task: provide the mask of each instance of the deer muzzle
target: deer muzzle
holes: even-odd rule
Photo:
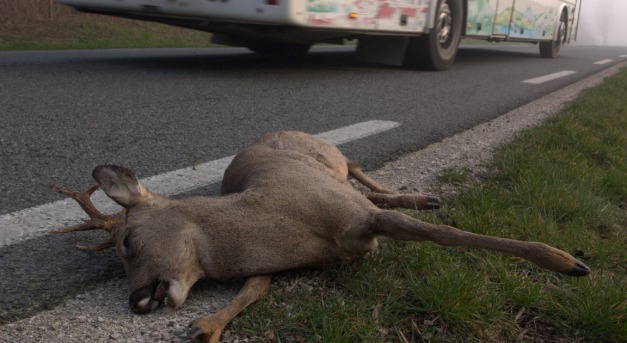
[[[141,314],[149,313],[164,304],[174,308],[179,307],[184,301],[186,297],[186,292],[179,281],[175,280],[164,280],[166,281],[156,280],[149,285],[143,287],[132,292],[129,297],[129,302],[131,309],[134,313]]]

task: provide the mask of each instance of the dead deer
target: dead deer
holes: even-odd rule
[[[195,197],[176,201],[152,193],[141,184],[134,173],[120,166],[106,165],[96,167],[92,174],[98,184],[81,193],[53,188],[75,199],[91,217],[86,223],[56,232],[67,232],[91,229],[104,229],[112,233],[108,242],[82,249],[97,250],[115,246],[124,267],[128,280],[130,308],[137,313],[148,313],[163,304],[176,308],[183,304],[192,285],[201,278],[222,280],[247,276],[247,281],[234,299],[217,313],[201,318],[190,325],[189,336],[196,342],[218,342],[223,328],[243,309],[266,293],[273,273],[295,268],[320,266],[331,262],[353,260],[376,248],[378,237],[388,237],[399,240],[429,241],[446,246],[465,246],[494,250],[524,258],[546,269],[572,276],[588,275],[589,268],[568,253],[539,242],[526,242],[465,232],[449,226],[432,224],[420,221],[400,212],[377,207],[430,208],[439,206],[437,199],[419,194],[398,194],[366,176],[356,164],[349,160],[332,144],[304,133],[288,131],[269,134],[260,138],[237,155],[224,173],[220,197]],[[125,210],[118,216],[108,216],[99,212],[90,201],[90,195],[99,187]],[[348,180],[349,175],[367,187],[370,191],[358,191]]]

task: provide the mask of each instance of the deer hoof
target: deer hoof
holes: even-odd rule
[[[427,196],[427,202],[425,206],[428,209],[439,209],[441,205],[441,202],[439,198],[431,196]]]
[[[213,316],[207,316],[195,322],[190,324],[190,328],[188,332],[188,336],[196,343],[218,343],[223,329],[224,325]]]
[[[195,328],[191,328],[188,332],[188,336],[195,342],[204,342],[208,341],[206,336],[204,332],[201,328],[197,327],[193,327]]]
[[[591,271],[589,267],[579,260],[576,260],[575,265],[570,271],[566,273],[566,275],[573,276],[584,276],[588,275]]]
[[[204,330],[203,332],[201,328],[191,328],[187,333],[187,334],[191,339],[196,340],[196,336],[197,337],[201,335],[204,334]]]

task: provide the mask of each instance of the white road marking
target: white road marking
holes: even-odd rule
[[[523,83],[536,84],[540,84],[560,78],[571,75],[577,73],[576,71],[567,70],[563,70],[565,71],[562,71],[534,78],[522,81]]]
[[[7,214],[0,216],[0,247],[38,236],[52,229],[60,228],[79,223],[86,215],[72,199],[66,199]],[[234,156],[229,156],[214,161],[153,176],[141,180],[150,190],[156,193],[168,196],[184,193],[220,181],[226,168]],[[401,126],[399,122],[376,120],[372,120],[321,133],[317,136],[338,145],[363,138]],[[104,213],[115,213],[121,208],[112,201],[101,191],[98,191],[92,196],[92,201],[97,208]]]
[[[604,60],[600,60],[596,62],[594,62],[594,64],[599,65],[603,65],[611,62],[615,60],[612,59],[602,59]]]
[[[625,55],[621,55],[618,57],[623,58],[627,58],[627,54]]]

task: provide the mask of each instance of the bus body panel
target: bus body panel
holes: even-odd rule
[[[466,30],[466,37],[502,39],[516,41],[531,41],[554,40],[561,14],[565,11],[568,13],[568,41],[576,25],[575,14],[578,10],[576,0],[468,0],[468,10]]]
[[[141,14],[154,17],[166,17],[213,20],[217,20],[229,22],[241,22],[255,24],[284,25],[298,25],[301,21],[296,19],[304,16],[305,1],[278,1],[276,6],[265,0],[230,0],[226,1],[218,0],[95,0],[56,0],[60,3],[78,8],[82,10],[102,12],[137,14]]]
[[[429,32],[434,26],[437,0],[235,0],[57,0],[58,2],[84,10],[115,15],[122,13],[144,15],[150,18],[165,17],[221,21],[229,23],[268,25],[285,25],[298,27],[305,30],[332,30],[350,33],[379,34],[388,34],[395,33],[413,35]],[[569,17],[568,40],[574,33],[578,19],[579,0],[466,0],[467,16],[465,26],[465,36],[479,38],[492,38],[501,40],[532,41],[553,39],[562,10],[566,7]]]
[[[307,15],[303,23],[306,26],[314,28],[337,29],[343,29],[351,31],[393,32],[421,33],[426,32],[432,0],[388,0],[384,1],[370,0],[308,0],[307,5]]]

